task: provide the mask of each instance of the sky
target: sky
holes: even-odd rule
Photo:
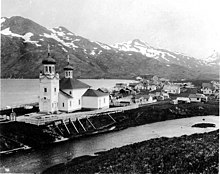
[[[197,58],[205,58],[212,54],[213,51],[220,51],[220,23],[218,18],[220,15],[220,0],[1,0],[1,17],[21,16],[32,20],[48,28],[63,26],[74,33],[94,41],[98,41],[108,44],[120,43],[135,39],[139,39],[146,42],[152,46],[159,48],[167,49],[171,51],[185,53],[186,55],[193,56]]]

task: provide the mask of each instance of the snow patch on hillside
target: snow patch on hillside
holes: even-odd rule
[[[111,50],[111,47],[106,44],[104,44],[100,42],[94,42],[103,48],[107,50]]]
[[[24,35],[21,35],[14,33],[11,32],[9,27],[1,31],[0,32],[1,34],[14,37],[19,37],[24,39],[24,43],[28,42],[36,45],[37,46],[41,46],[41,45],[37,43],[40,41],[31,41],[31,39],[30,39],[33,35],[33,33],[29,32]]]
[[[37,46],[41,46],[41,45],[37,43],[40,41],[31,41],[31,39],[30,39],[34,34],[30,32],[26,33],[23,37],[23,38],[25,41],[23,42],[28,42],[36,45]]]
[[[68,34],[67,32],[67,35],[71,35],[74,36],[74,34],[69,32]]]
[[[46,33],[44,33],[44,37],[51,38],[59,42],[65,46],[71,48],[77,48],[79,47],[75,45],[71,42],[69,43],[65,42],[61,39],[54,33],[51,33],[50,35]]]
[[[7,20],[5,18],[1,18],[0,21],[1,24],[5,22]]]
[[[22,37],[24,36],[14,33],[11,32],[9,27],[5,29],[0,32],[1,34],[11,36],[18,37]]]
[[[71,42],[76,42],[80,41],[80,39],[76,39]]]
[[[91,55],[95,55],[96,54],[94,50],[92,50],[90,54]]]

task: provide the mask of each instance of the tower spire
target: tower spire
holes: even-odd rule
[[[69,66],[69,55],[67,55],[67,60]]]
[[[48,55],[49,57],[51,52],[50,51],[50,45],[48,43]]]

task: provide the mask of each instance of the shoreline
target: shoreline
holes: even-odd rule
[[[158,159],[154,157],[154,155],[158,156],[158,154],[162,160],[165,154],[160,154],[158,148],[164,150],[166,149],[166,153],[174,153],[169,151],[165,148],[166,147],[173,147],[169,150],[173,151],[179,148],[177,157],[181,153],[186,153],[183,151],[188,151],[192,147],[196,149],[196,151],[201,150],[200,143],[201,139],[204,139],[203,142],[206,143],[206,138],[210,141],[217,141],[219,136],[219,129],[213,131],[202,133],[197,133],[189,135],[183,135],[179,137],[175,137],[169,138],[165,137],[155,138],[148,140],[140,142],[127,145],[118,148],[114,148],[106,151],[95,152],[94,156],[90,155],[85,155],[77,157],[65,163],[58,164],[48,168],[42,172],[43,174],[50,173],[61,173],[65,170],[66,173],[70,173],[74,171],[74,173],[83,173],[87,172],[92,173],[97,173],[99,172],[104,173],[108,173],[114,171],[116,173],[127,173],[134,172],[133,169],[128,167],[131,165],[139,165],[135,161],[142,160],[139,162],[144,161],[143,154],[156,161]],[[152,156],[147,154],[151,154],[147,147],[152,148],[154,152]],[[168,163],[176,163],[173,160],[174,156],[171,156],[171,162],[169,160]],[[160,169],[160,166],[154,166],[154,170]],[[214,150],[217,150],[218,145],[214,144]],[[212,171],[213,169],[209,165],[205,166]],[[186,145],[190,141],[192,142],[188,148]],[[200,161],[195,161],[198,163],[204,163],[199,157]],[[153,165],[151,160],[148,160],[149,165]],[[124,161],[131,163],[124,166]],[[147,153],[143,153],[141,149],[144,148]],[[182,159],[178,158],[178,160],[183,160],[185,159],[184,155]],[[174,146],[177,144],[181,144],[181,146]],[[200,170],[196,168],[191,170]],[[128,171],[123,169],[129,168]],[[164,145],[164,149],[160,147]],[[168,172],[166,168],[162,168]],[[214,168],[215,172],[218,169]],[[197,146],[198,142],[198,148],[193,146]],[[141,152],[141,153],[134,152],[136,151]],[[214,136],[214,140],[211,138]],[[125,150],[129,148],[131,150]],[[129,158],[125,157],[129,155]],[[186,170],[190,170],[187,167]],[[141,169],[139,172],[143,172]],[[192,155],[191,153],[187,155]],[[194,154],[197,156],[199,154]],[[180,168],[182,166],[177,166]]]
[[[216,104],[199,104],[195,103],[190,105],[186,104],[182,104],[176,105],[167,104],[163,105],[159,104],[154,105],[125,111],[122,113],[115,113],[111,115],[117,122],[109,127],[103,129],[91,131],[86,133],[76,134],[71,135],[68,137],[61,137],[61,139],[57,141],[50,136],[50,141],[44,138],[38,139],[42,142],[33,143],[32,140],[27,137],[30,136],[35,136],[37,131],[39,137],[45,136],[49,138],[50,134],[44,133],[43,134],[43,130],[47,130],[47,127],[40,127],[20,122],[9,123],[8,125],[11,125],[11,129],[16,135],[18,132],[18,137],[13,139],[18,139],[17,141],[30,147],[35,146],[34,148],[51,145],[55,143],[58,143],[74,139],[79,139],[85,137],[91,137],[95,135],[102,134],[110,132],[120,131],[130,127],[134,127],[147,124],[159,122],[169,120],[175,120],[181,118],[186,118],[198,116],[208,116],[212,115],[214,116],[218,116],[219,110],[219,106]],[[3,135],[7,137],[7,133],[6,128],[9,126],[4,125],[5,128],[0,129],[5,132]],[[93,122],[100,122],[98,118],[103,116],[101,115],[98,117],[93,117]],[[23,135],[28,138],[24,141],[21,139],[19,140],[20,135]],[[30,130],[27,134],[24,130]],[[20,129],[16,130],[15,127],[20,127]],[[102,124],[106,124],[103,121]],[[35,131],[32,129],[36,129]]]

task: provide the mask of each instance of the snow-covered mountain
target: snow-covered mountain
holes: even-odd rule
[[[141,74],[155,74],[160,76],[178,79],[181,78],[196,78],[204,73],[204,69],[213,65],[207,63],[207,61],[200,60],[181,54],[162,49],[155,48],[144,42],[137,39],[129,42],[125,42],[120,44],[110,45],[104,43],[92,41],[86,38],[77,35],[64,27],[58,27],[51,29],[42,26],[26,18],[17,16],[9,18],[1,18],[1,68],[2,66],[1,77],[27,77],[29,78],[38,77],[39,69],[41,66],[41,61],[47,54],[47,45],[50,45],[52,53],[57,62],[57,69],[60,73],[66,62],[68,54],[70,57],[70,63],[75,67],[75,76],[83,78],[129,78]]]
[[[175,64],[179,65],[184,66],[191,69],[194,68],[202,68],[206,66],[210,66],[210,62],[208,60],[206,61],[201,59],[197,59],[193,57],[185,55],[186,54],[175,52],[169,51],[165,49],[156,48],[152,46],[151,46],[147,43],[138,39],[137,39],[130,41],[121,43],[113,44],[112,47],[121,51],[130,52],[136,52],[146,56],[146,57],[153,58],[169,65],[170,64]],[[213,60],[215,59],[213,58],[212,60],[210,56],[210,61]],[[216,66],[215,62],[212,62],[214,66],[215,64]]]
[[[204,61],[207,63],[205,64],[212,65],[220,65],[220,53],[214,50],[212,54],[213,55],[211,55],[208,57],[202,60]]]

